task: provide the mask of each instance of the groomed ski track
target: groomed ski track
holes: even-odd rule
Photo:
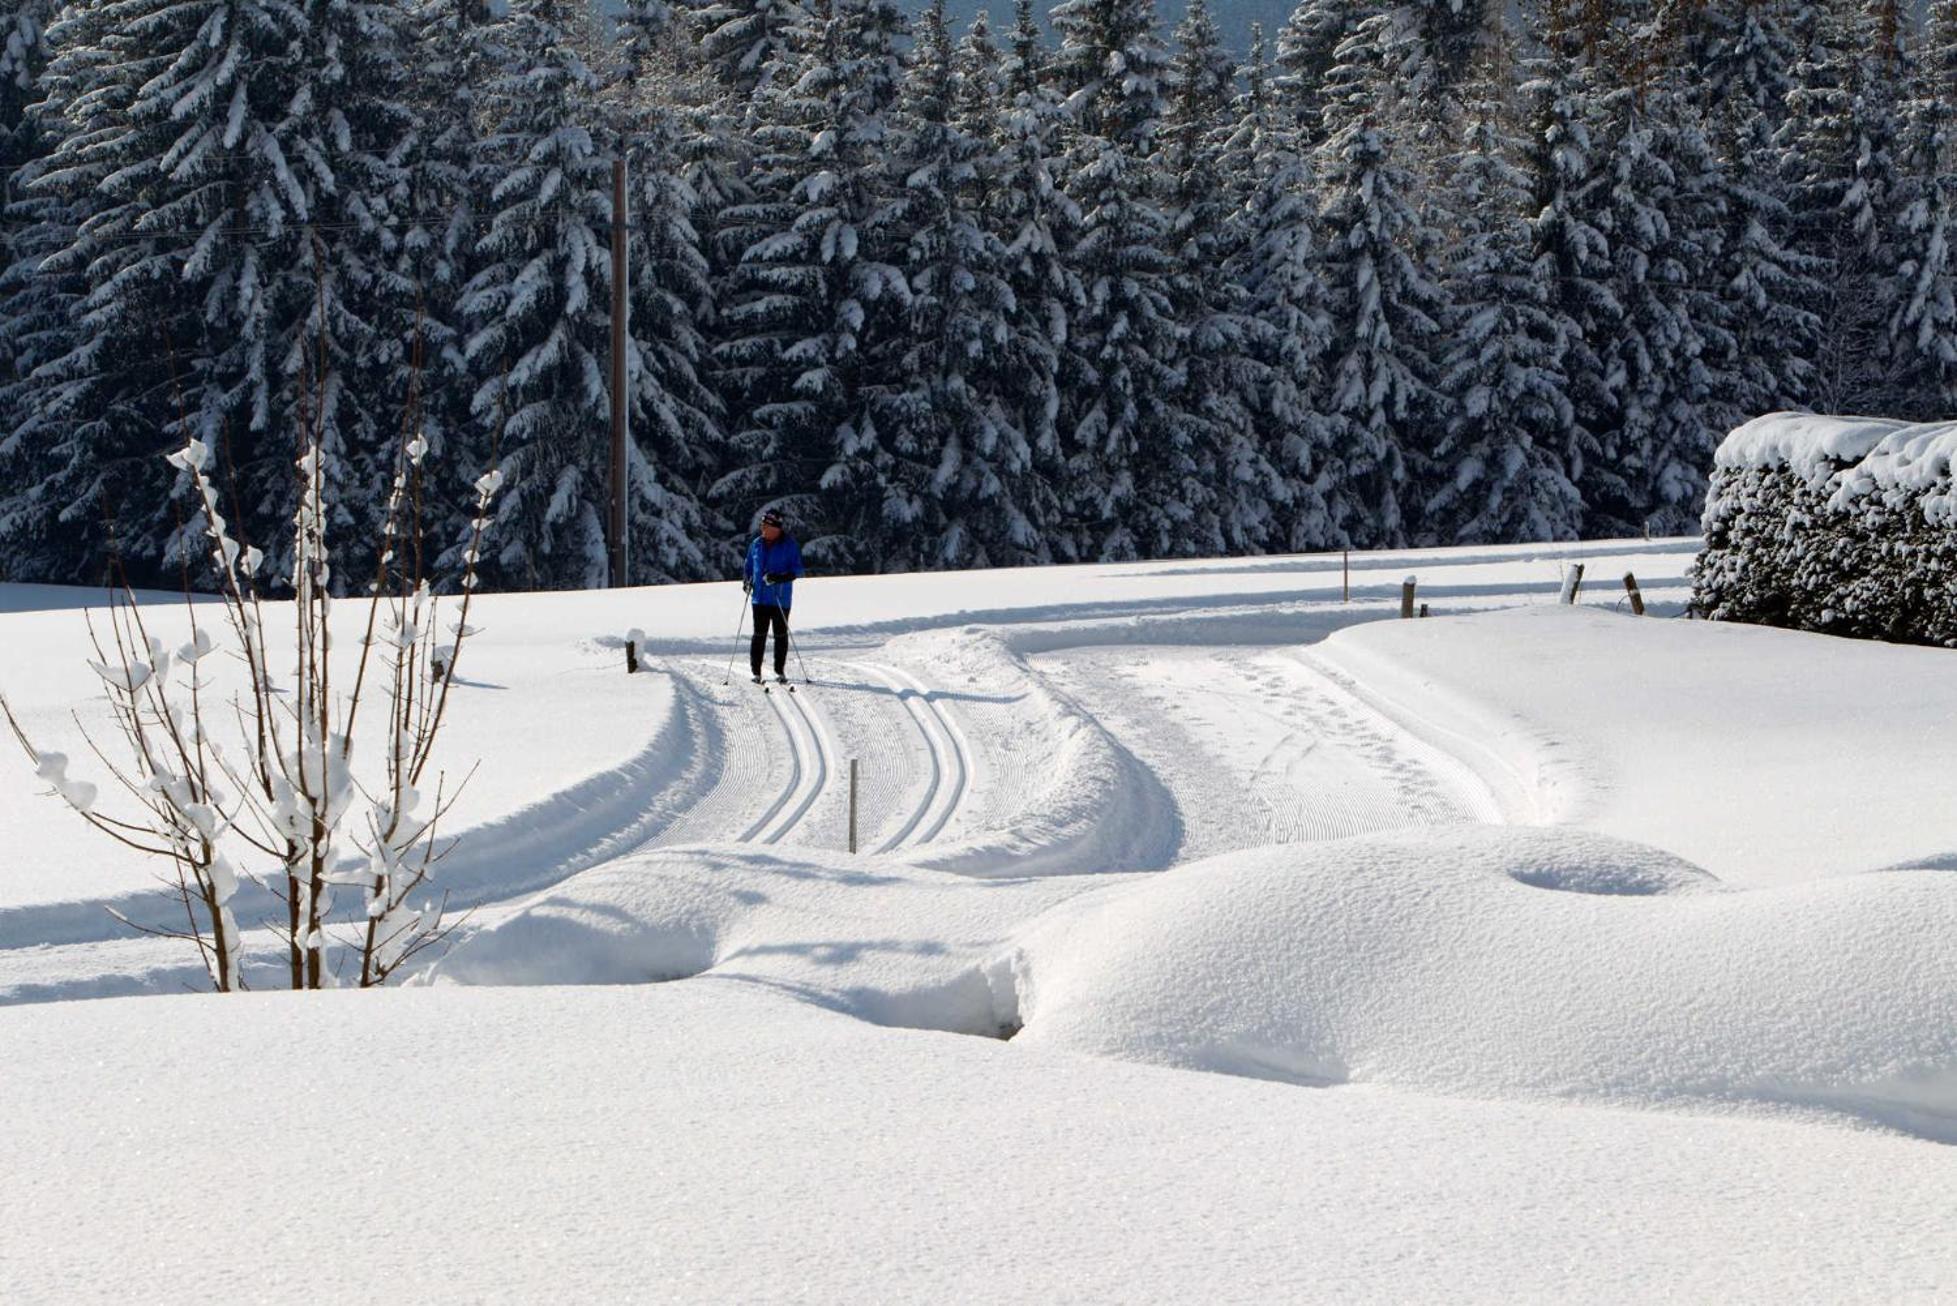
[[[859,764],[858,848],[966,877],[997,878],[1155,870],[1231,848],[1463,822],[1529,820],[1529,806],[1490,772],[1489,758],[1313,656],[1308,645],[1340,626],[1382,615],[1342,606],[1299,615],[1289,593],[1227,605],[1206,593],[1175,605],[1148,603],[1128,616],[1036,604],[956,626],[937,620],[809,630],[793,693],[778,685],[766,693],[698,645],[643,648],[644,672],[620,697],[617,720],[562,724],[634,746],[615,763],[551,786],[464,829],[440,876],[452,912],[471,913],[470,929],[493,922],[580,872],[649,848],[720,844],[839,851],[847,847],[850,762]],[[110,911],[150,928],[176,924],[181,904],[150,890],[112,898],[0,907],[0,1002],[201,986],[195,964],[174,940],[135,936]],[[277,903],[267,888],[248,884],[237,899],[252,955],[275,956],[272,935],[248,923],[275,919]],[[616,676],[616,656],[604,642],[562,641],[569,674]],[[99,977],[82,991],[35,981],[84,969]],[[53,955],[72,947],[101,957],[81,968]]]

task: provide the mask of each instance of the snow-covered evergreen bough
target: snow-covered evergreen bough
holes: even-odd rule
[[[1914,423],[1782,413],[1756,419],[1735,430],[1719,448],[1704,519],[1705,545],[1697,564],[1693,606],[1703,616],[1899,642],[1957,646],[1957,485],[1953,485],[1952,460],[1957,453],[1957,423]]]

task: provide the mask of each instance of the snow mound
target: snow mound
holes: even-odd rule
[[[1787,467],[1804,473],[1862,460],[1886,440],[1910,428],[1908,423],[1889,419],[1782,412],[1757,417],[1734,429],[1719,445],[1715,457],[1716,468],[1764,468]]]
[[[1159,1064],[1320,1084],[1370,1081],[1475,1097],[1585,1098],[1629,1105],[1765,1102],[1844,1110],[1918,1132],[1957,1138],[1957,959],[1947,943],[1957,928],[1957,878],[1938,872],[1885,872],[1740,893],[1659,850],[1573,830],[1465,828],[1229,853],[1061,909],[1021,932],[1013,948],[994,960],[994,988],[1017,993],[1022,1042]]]
[[[1016,925],[1079,893],[1109,880],[985,880],[915,869],[892,861],[803,850],[793,852],[694,847],[661,850],[625,858],[579,874],[468,939],[427,974],[430,983],[486,985],[636,984],[703,976],[761,984],[884,1025],[996,1036],[1008,1024],[1012,1006],[993,995],[982,962],[1006,943]]]
[[[1716,452],[1715,467],[1732,470],[1787,468],[1802,476],[1813,489],[1829,488],[1829,507],[1836,511],[1850,510],[1858,499],[1871,495],[1920,498],[1932,524],[1949,521],[1953,461],[1957,461],[1957,422],[1909,423],[1885,419],[1782,413],[1754,419],[1731,432]]]

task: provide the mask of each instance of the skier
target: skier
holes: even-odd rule
[[[747,555],[744,576],[744,588],[751,598],[754,628],[750,651],[753,682],[762,684],[762,661],[770,629],[774,632],[774,667],[777,683],[787,683],[786,668],[788,653],[788,616],[792,601],[792,581],[804,574],[799,545],[785,530],[780,512],[770,509],[761,518],[759,537],[753,541]]]

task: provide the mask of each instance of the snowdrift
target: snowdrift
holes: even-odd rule
[[[1310,658],[1339,673],[1356,692],[1480,771],[1517,824],[1569,824],[1664,848],[1731,884],[1766,885],[1957,855],[1957,806],[1947,796],[1957,750],[1947,724],[1957,719],[1957,667],[1948,651],[1835,639],[1731,623],[1641,619],[1588,607],[1540,606],[1440,620],[1380,622],[1342,632],[1311,649]]]
[[[1709,617],[1901,642],[1957,645],[1957,487],[1951,476],[1957,454],[1957,423],[1908,424],[1878,419],[1783,413],[1755,419],[1731,433],[1718,450],[1704,517],[1705,545],[1696,569],[1693,609]]]
[[[1466,827],[1447,833],[1378,836],[1231,854],[1064,907],[1022,932],[994,984],[1017,993],[1021,1044],[1310,1084],[1375,1082],[1459,1095],[1593,1100],[1642,1105],[1760,1102],[1836,1109],[1957,1142],[1957,954],[1957,878],[1943,872],[1887,872],[1767,890],[1729,891],[1693,867],[1655,850],[1580,832]]]
[[[676,848],[626,858],[580,874],[467,941],[429,973],[432,984],[631,984],[704,976],[770,986],[880,1024],[997,1036],[1013,1019],[1012,997],[993,993],[981,963],[1007,940],[1014,926],[1073,896],[1130,878],[974,879],[904,866],[896,861],[799,850],[791,852],[729,848]]]
[[[1957,1150],[1877,1134],[1769,1121],[1438,1099],[1363,1087],[1323,1093],[1217,1075],[1195,1075],[937,1033],[875,1028],[750,985],[690,983],[633,988],[445,989],[114,1000],[0,1010],[9,1181],[0,1184],[0,1298],[10,1303],[161,1303],[302,1298],[311,1304],[474,1301],[903,1302],[1822,1301],[1936,1299],[1957,1283],[1947,1195],[1957,1181]],[[308,1125],[295,1108],[332,1106],[340,1127]],[[396,1201],[381,1176],[415,1176]]]

